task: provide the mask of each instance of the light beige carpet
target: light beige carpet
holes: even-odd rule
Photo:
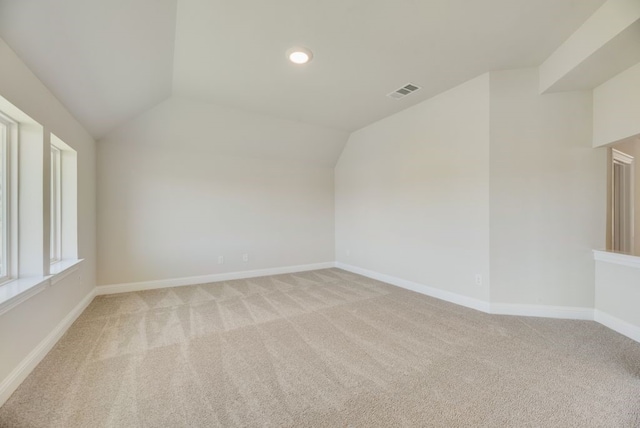
[[[336,269],[97,297],[57,345],[0,410],[0,427],[281,427],[392,427],[396,426],[445,427],[640,427],[640,345],[595,323],[487,315]]]

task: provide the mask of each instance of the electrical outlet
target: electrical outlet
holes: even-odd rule
[[[243,261],[244,262],[248,262],[249,260],[249,255],[245,253],[245,255],[244,253],[242,257]]]
[[[346,251],[346,255],[347,257],[350,256],[350,251],[348,248]]]
[[[224,264],[224,257],[222,256],[218,256],[218,264]]]
[[[475,279],[475,281],[476,285],[481,286],[482,284],[482,275],[480,274],[476,274]]]

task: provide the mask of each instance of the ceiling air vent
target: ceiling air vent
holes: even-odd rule
[[[389,97],[395,99],[400,99],[420,89],[420,87],[414,84],[410,83],[386,95]]]

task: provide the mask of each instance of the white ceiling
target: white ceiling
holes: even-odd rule
[[[600,6],[605,0],[176,0],[172,0],[0,0],[0,35],[96,138],[172,94],[351,132],[490,70],[538,66]],[[284,52],[293,45],[303,45],[314,51],[315,59],[306,66],[296,66],[287,62]],[[397,102],[385,95],[410,81],[424,89]]]

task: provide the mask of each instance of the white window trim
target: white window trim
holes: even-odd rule
[[[10,280],[12,276],[11,267],[11,255],[10,251],[11,245],[11,231],[10,224],[11,199],[8,193],[11,183],[10,159],[11,145],[11,130],[13,126],[13,122],[0,115],[0,124],[6,129],[5,136],[0,133],[0,162],[5,164],[0,166],[0,170],[2,170],[2,174],[0,174],[0,187],[4,189],[0,198],[0,214],[3,218],[0,232],[5,239],[0,239],[0,250],[3,254],[0,257],[0,263],[5,264],[5,274],[0,273],[0,284],[5,283]]]
[[[0,286],[0,316],[24,302],[47,288],[56,284],[79,270],[80,266],[84,259],[64,261],[55,264],[56,267],[55,272],[50,275],[42,277],[29,277],[16,279]]]
[[[48,279],[45,277],[34,277],[32,278],[22,278],[11,281],[0,286],[0,315],[1,315],[42,291],[48,286]]]
[[[50,241],[49,250],[49,264],[48,273],[56,273],[70,263],[74,263],[78,258],[77,235],[77,152],[54,134],[50,133],[50,140],[51,155],[59,155],[59,169],[58,174],[50,174],[50,178],[56,176],[57,186],[51,186],[51,190],[57,191],[55,197],[50,200],[57,200],[57,210],[50,209],[49,217],[53,214],[58,214],[56,219],[49,218],[49,234]],[[55,225],[57,229],[57,235],[55,231]],[[52,239],[58,241],[53,243]]]
[[[0,287],[15,279],[18,275],[18,163],[18,123],[0,111],[0,122],[7,127],[7,140],[5,145],[3,154],[6,164],[5,175],[1,179],[5,181],[5,191],[2,196],[3,200],[3,205],[7,207],[5,219],[2,232],[6,238],[5,242],[5,246],[2,250],[6,255],[6,275],[0,277]]]
[[[70,275],[78,271],[80,263],[85,259],[75,259],[73,260],[62,260],[56,263],[51,265],[50,279],[50,283],[52,286],[56,284],[66,278]]]
[[[4,235],[10,238],[10,251],[5,252],[11,259],[7,265],[10,269],[10,276],[6,282],[0,283],[0,316],[51,286],[63,282],[75,282],[80,281],[81,264],[83,260],[78,258],[77,233],[77,151],[50,133],[51,140],[46,138],[43,126],[0,96],[0,120],[11,127],[7,170],[10,178],[9,186],[5,193],[9,201],[6,225],[11,227],[10,233]],[[49,251],[44,231],[48,231],[49,213],[42,211],[42,197],[48,193],[46,187],[51,179],[47,175],[48,168],[43,162],[42,155],[51,142],[61,151],[60,168],[61,172],[59,188],[62,214],[61,219],[61,243],[60,260],[52,264],[46,262],[49,257],[45,257]],[[72,276],[77,272],[77,277]]]
[[[51,184],[51,196],[50,247],[50,263],[53,264],[62,261],[62,169],[62,150],[53,144],[51,144],[51,172],[50,176]]]

